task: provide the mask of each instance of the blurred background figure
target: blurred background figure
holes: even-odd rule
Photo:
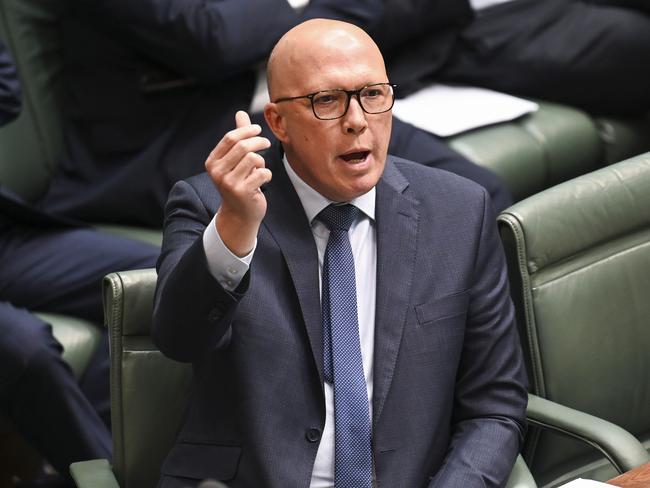
[[[610,0],[590,1],[568,0],[416,0],[405,2],[401,0],[386,0],[382,20],[372,32],[386,56],[390,79],[402,87],[397,96],[404,96],[435,81],[473,85],[513,94],[572,105],[596,114],[621,115],[638,115],[650,111],[650,8],[647,2],[631,0]]]
[[[266,127],[261,114],[265,101],[264,63],[273,45],[285,31],[304,20],[317,17],[348,21],[365,29],[371,29],[379,22],[383,6],[381,0],[226,0],[207,2],[196,0],[86,1],[72,0],[62,18],[65,127],[66,146],[58,177],[53,182],[43,205],[49,210],[87,221],[109,221],[161,227],[164,202],[174,181],[202,171],[205,156],[229,129],[237,108],[248,107],[254,121]],[[456,153],[432,135],[396,120],[391,143],[391,153],[425,164],[444,168],[475,180],[488,189],[498,210],[512,202],[509,193],[499,178]]]
[[[69,486],[69,463],[80,460],[111,457],[110,414],[107,334],[102,328],[102,339],[82,378],[78,382],[70,367],[61,357],[63,348],[53,335],[51,326],[31,311],[66,314],[93,322],[99,326],[102,322],[101,280],[104,275],[117,270],[152,267],[155,263],[159,248],[148,244],[103,234],[72,221],[47,214],[30,206],[6,188],[0,187],[0,411],[54,467],[60,475],[45,476],[24,486]],[[5,45],[0,42],[0,123],[5,124],[17,116],[21,107],[20,90],[17,74]]]

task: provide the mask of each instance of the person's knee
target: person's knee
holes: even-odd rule
[[[25,310],[19,309],[5,303],[0,306],[0,385],[4,389],[9,385],[19,381],[26,376],[47,377],[54,362],[61,361],[62,348],[52,334],[51,326]]]

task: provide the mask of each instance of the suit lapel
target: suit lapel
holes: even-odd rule
[[[376,209],[377,237],[377,283],[375,331],[373,393],[373,416],[376,424],[380,416],[391,384],[406,318],[414,272],[414,265],[417,247],[419,216],[418,202],[403,194],[409,183],[392,163],[389,156],[384,174],[377,186]]]
[[[404,327],[413,277],[419,219],[418,203],[403,193],[409,183],[394,166],[389,158],[385,172],[377,186],[376,207],[377,239],[377,282],[373,393],[373,407],[375,423],[380,416],[392,379]],[[322,366],[323,346],[317,250],[310,226],[299,199],[284,169],[278,152],[272,149],[266,156],[268,167],[273,171],[273,180],[263,188],[267,198],[268,208],[263,224],[277,243],[286,261],[299,302],[316,368],[322,381]]]
[[[262,223],[277,243],[286,261],[298,299],[303,316],[309,341],[318,373],[322,381],[323,341],[319,287],[318,256],[313,234],[299,198],[284,169],[279,148],[274,147],[264,155],[273,174],[272,180],[263,190],[267,199],[267,213]]]

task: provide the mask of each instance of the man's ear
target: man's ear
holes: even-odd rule
[[[271,102],[266,104],[264,111],[264,117],[269,127],[279,141],[283,143],[289,142],[285,124],[285,120],[281,113],[277,104]]]

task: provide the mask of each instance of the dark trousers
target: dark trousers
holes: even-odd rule
[[[148,244],[103,234],[87,228],[46,230],[20,226],[3,225],[0,235],[0,408],[26,437],[63,476],[68,476],[69,464],[76,461],[97,458],[111,458],[109,378],[109,364],[107,334],[103,330],[103,339],[82,378],[78,381],[61,356],[62,348],[53,336],[49,325],[33,314],[31,310],[65,314],[93,321],[100,327],[102,322],[101,281],[104,275],[114,271],[154,266],[159,249]]]
[[[632,115],[647,113],[650,107],[650,9],[645,2],[634,0],[601,0],[596,3],[566,0],[517,0],[489,8],[482,12],[464,29],[449,61],[437,75],[441,81],[466,83],[524,96],[573,105],[597,114]]]

